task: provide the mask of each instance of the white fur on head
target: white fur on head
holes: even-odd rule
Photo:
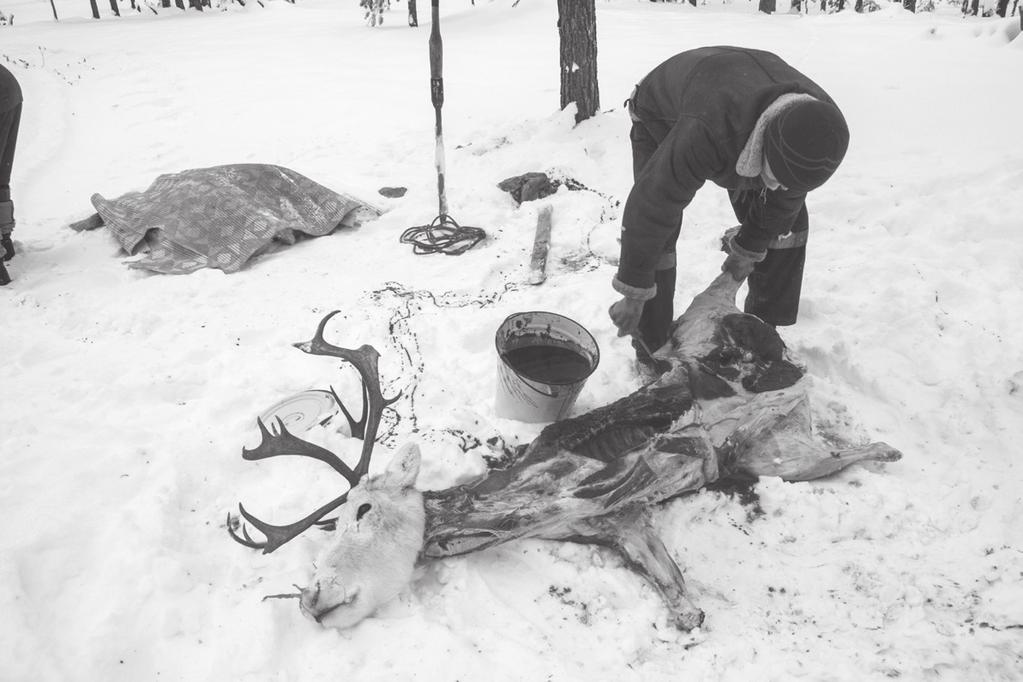
[[[342,629],[353,626],[400,593],[411,580],[416,560],[422,547],[425,524],[425,514],[422,495],[414,486],[419,471],[421,456],[417,444],[407,444],[395,453],[383,474],[363,480],[349,492],[348,500],[341,506],[336,529],[316,561],[311,585],[301,591],[300,607],[303,612],[324,626]]]

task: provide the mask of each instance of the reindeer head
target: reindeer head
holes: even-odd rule
[[[316,561],[311,584],[301,591],[300,607],[303,613],[322,625],[342,629],[356,624],[399,593],[411,580],[416,560],[423,544],[425,517],[422,494],[414,487],[420,464],[420,454],[417,445],[408,444],[395,454],[385,473],[365,480],[349,492],[347,502],[341,506],[335,530]]]
[[[419,447],[407,444],[395,454],[384,473],[364,480],[383,409],[398,397],[386,401],[381,394],[377,364],[380,354],[369,345],[353,350],[336,347],[323,340],[324,327],[336,311],[323,318],[312,341],[294,345],[307,353],[340,357],[354,365],[362,377],[364,400],[362,417],[355,421],[335,392],[334,396],[351,427],[352,436],[364,439],[359,463],[352,469],[331,451],[293,436],[279,418],[272,433],[261,420],[257,420],[263,440],[255,450],[243,449],[243,459],[255,460],[284,455],[307,456],[330,465],[349,482],[350,489],[297,522],[277,527],[256,518],[239,505],[240,515],[267,537],[265,542],[254,541],[245,526],[229,515],[227,526],[230,536],[241,544],[270,553],[314,525],[330,529],[333,535],[318,557],[311,582],[297,594],[275,596],[299,598],[301,611],[321,625],[342,629],[355,625],[397,594],[409,582],[423,542],[425,515],[422,496],[414,487],[420,464]],[[321,520],[334,509],[340,509],[336,519]]]

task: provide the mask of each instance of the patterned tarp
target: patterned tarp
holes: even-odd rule
[[[144,258],[128,263],[132,267],[170,274],[185,274],[207,266],[235,273],[254,255],[265,249],[274,241],[293,244],[297,233],[320,237],[341,226],[350,226],[379,216],[379,210],[351,196],[334,192],[290,169],[266,164],[236,164],[191,170],[159,176],[148,189],[109,200],[96,193],[90,198],[98,214],[70,226],[78,230],[107,226],[128,254],[145,253]]]

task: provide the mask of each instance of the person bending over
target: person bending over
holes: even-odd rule
[[[840,165],[848,147],[849,131],[842,113],[823,88],[771,52],[719,45],[682,52],[653,69],[637,86],[629,100],[634,182],[623,211],[620,262],[612,287],[622,296],[608,311],[621,336],[632,335],[639,361],[649,363],[645,348],[654,351],[668,340],[674,316],[673,301],[676,277],[676,247],[684,209],[708,179],[726,190],[740,226],[727,231],[722,242],[727,255],[722,268],[739,281],[750,277],[744,310],[775,326],[794,324],[797,318],[808,228],[806,194],[826,182]]]

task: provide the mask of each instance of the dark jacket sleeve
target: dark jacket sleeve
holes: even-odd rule
[[[654,272],[657,262],[668,247],[667,241],[679,226],[682,211],[692,200],[698,189],[717,172],[721,161],[705,125],[697,118],[683,117],[673,126],[636,179],[624,208],[621,254],[617,279],[629,287],[648,288],[654,286]]]
[[[806,200],[806,192],[789,192],[782,189],[772,192],[764,191],[745,203],[742,210],[737,210],[742,226],[735,238],[737,244],[748,251],[765,251],[771,240],[780,235],[790,232]]]

